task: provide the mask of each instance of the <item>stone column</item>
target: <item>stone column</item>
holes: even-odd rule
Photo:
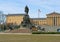
[[[55,17],[53,17],[53,26],[55,26]]]
[[[59,17],[57,17],[57,26],[59,26]]]
[[[55,26],[57,26],[57,17],[55,17]]]
[[[52,26],[54,26],[54,17],[52,17]]]

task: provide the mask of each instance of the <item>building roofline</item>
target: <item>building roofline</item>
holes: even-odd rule
[[[37,20],[46,20],[46,18],[32,18],[30,19]]]
[[[5,16],[17,16],[21,15],[24,16],[26,14],[8,14]]]

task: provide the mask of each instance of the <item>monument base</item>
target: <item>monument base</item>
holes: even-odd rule
[[[10,31],[4,32],[7,33],[31,33],[31,30],[27,28],[23,27],[18,28],[20,29],[15,29]]]

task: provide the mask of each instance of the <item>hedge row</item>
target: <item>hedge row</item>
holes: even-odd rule
[[[32,34],[60,34],[60,32],[32,32]]]

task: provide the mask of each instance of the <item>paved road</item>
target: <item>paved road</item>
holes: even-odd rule
[[[16,35],[14,34],[19,35],[32,35],[32,33],[0,33],[1,34],[13,34]]]
[[[29,35],[40,36],[60,36],[60,34],[38,34],[26,33],[0,33],[1,34],[9,34],[20,35]]]
[[[60,36],[60,34],[34,34],[35,36],[39,35],[37,36]]]

